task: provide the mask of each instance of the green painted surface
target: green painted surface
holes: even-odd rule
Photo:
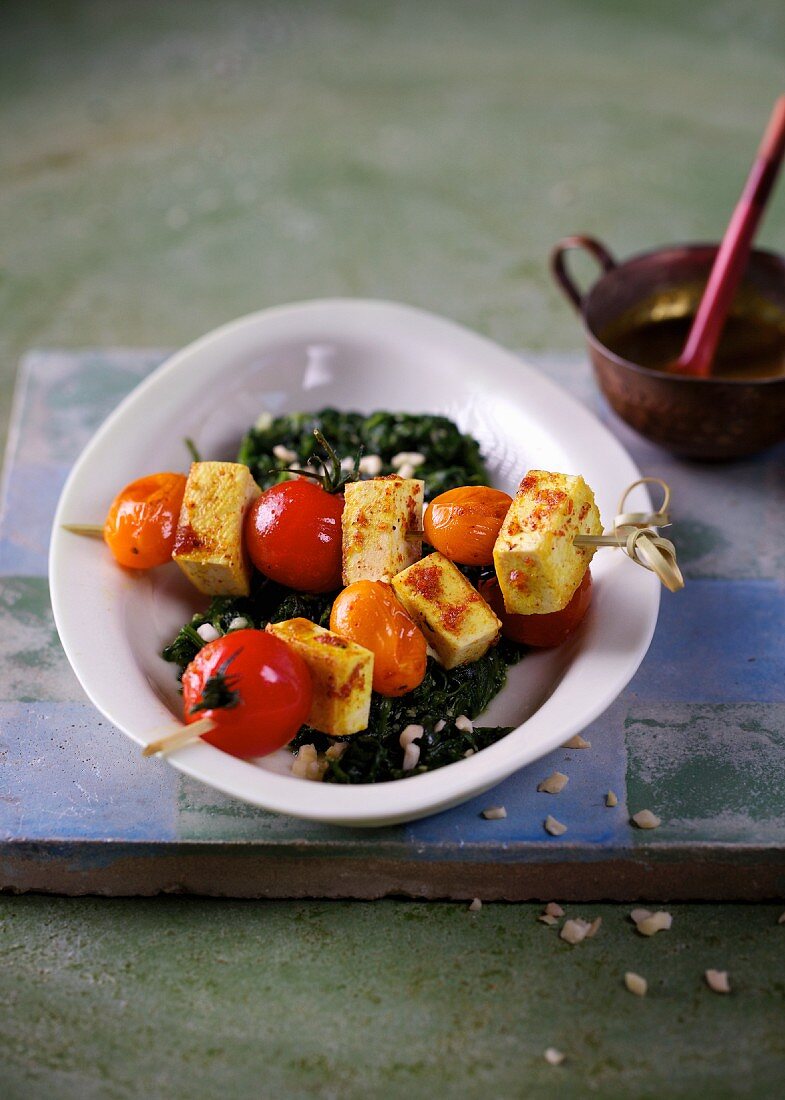
[[[779,0],[750,4],[553,0],[522,4],[494,0],[482,4],[234,3],[5,3],[0,14],[0,128],[12,137],[0,150],[0,214],[5,236],[0,268],[0,422],[6,421],[14,363],[32,345],[178,345],[247,310],[288,300],[335,293],[397,297],[456,317],[511,346],[577,350],[578,328],[545,274],[546,251],[566,231],[592,230],[621,254],[662,242],[720,234],[773,99],[783,89],[785,10]],[[393,902],[371,904],[56,901],[30,897],[0,900],[0,1068],[5,1096],[264,1095],[289,1096],[617,1096],[776,1095],[784,1077],[782,930],[771,907],[677,907],[675,928],[651,941],[638,939],[619,908],[606,908],[599,938],[571,950],[534,921],[531,907],[488,907],[474,917],[461,907]],[[699,509],[688,549],[704,575],[727,575],[715,520]],[[38,592],[13,590],[32,654],[50,632]],[[733,996],[714,997],[701,986],[700,972],[709,965],[731,970]],[[676,815],[680,796],[664,773],[640,789]],[[760,240],[781,249],[785,194],[779,189]],[[648,976],[653,993],[642,1003],[625,994],[618,977],[628,966]],[[564,1048],[570,1061],[551,1069],[541,1058],[548,1044]],[[702,762],[722,782],[722,766],[706,747]],[[758,569],[753,525],[746,575]],[[695,474],[710,489],[721,472]]]
[[[536,919],[539,907],[494,905],[472,914],[464,904],[211,902],[189,898],[138,902],[26,898],[0,900],[0,1045],[6,1100],[56,1095],[62,1100],[106,1097],[165,1096],[195,1100],[219,1095],[298,1098],[523,1097],[527,1096],[673,1098],[779,1095],[785,1070],[785,957],[777,907],[673,906],[673,928],[647,940],[635,932],[624,907],[572,907],[567,916],[604,917],[598,936],[572,948]],[[733,993],[716,996],[702,982],[708,967],[729,970]],[[648,997],[636,999],[621,984],[627,969],[648,979]],[[548,1066],[542,1053],[552,1045],[568,1056],[560,1067]],[[729,1056],[737,1076],[728,1080]]]
[[[546,252],[559,236],[578,229],[594,231],[621,254],[676,239],[715,237],[722,231],[770,106],[782,83],[785,10],[779,0],[750,4],[558,0],[367,4],[353,2],[221,3],[25,3],[5,2],[0,15],[0,125],[11,136],[0,153],[0,219],[5,228],[0,285],[3,393],[19,354],[30,345],[179,345],[221,322],[263,305],[328,294],[383,296],[413,302],[467,322],[511,346],[576,348],[577,329],[545,272]],[[785,194],[776,197],[761,239],[780,246]]]

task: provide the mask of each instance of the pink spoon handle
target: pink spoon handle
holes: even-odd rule
[[[708,377],[726,318],[747,263],[753,238],[775,181],[785,152],[785,95],[777,100],[756,158],[716,256],[705,290],[681,355],[673,369],[677,372],[700,377]]]

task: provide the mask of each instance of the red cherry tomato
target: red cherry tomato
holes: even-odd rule
[[[493,560],[493,547],[512,500],[508,493],[485,486],[463,486],[446,492],[433,499],[424,515],[424,529],[426,541],[452,561],[468,565],[491,565]]]
[[[245,523],[245,543],[253,564],[272,580],[297,590],[312,593],[326,592],[339,588],[341,584],[342,528],[343,496],[328,493],[316,483],[302,477],[272,486],[260,495],[250,508]]]
[[[542,648],[558,646],[575,630],[585,616],[591,601],[591,575],[588,569],[570,601],[561,611],[544,614],[523,615],[510,613],[505,610],[501,591],[497,579],[493,577],[480,581],[479,590],[501,621],[503,636],[517,643]]]
[[[400,696],[416,688],[424,678],[427,661],[427,648],[425,638],[418,626],[412,621],[397,599],[390,585],[379,581],[361,580],[350,585],[339,594],[331,609],[330,630],[372,651],[374,655],[373,689],[384,696]]]
[[[118,563],[132,569],[146,569],[163,564],[170,560],[186,483],[186,476],[180,473],[162,472],[139,478],[125,487],[112,502],[105,521],[103,532],[104,539]]]
[[[204,740],[233,755],[243,757],[266,755],[287,744],[307,719],[312,703],[312,685],[310,673],[303,659],[280,639],[263,631],[241,628],[203,646],[185,670],[182,680],[185,723],[191,723],[207,717],[216,723],[216,729],[202,735]]]

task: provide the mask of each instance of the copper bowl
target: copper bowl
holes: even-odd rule
[[[587,236],[573,236],[562,239],[551,252],[551,269],[557,283],[581,315],[589,354],[598,384],[614,411],[639,433],[668,450],[683,457],[713,460],[731,459],[756,453],[785,438],[785,376],[743,379],[699,378],[670,374],[626,360],[605,345],[600,335],[655,311],[688,316],[694,313],[719,246],[704,244],[675,245],[639,254],[619,264],[601,242]],[[785,258],[770,252],[754,249],[731,312],[752,318],[759,316],[785,329]],[[566,267],[565,256],[572,249],[585,249],[599,262],[603,273],[585,294],[580,292]]]

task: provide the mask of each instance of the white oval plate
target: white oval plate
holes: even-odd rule
[[[158,655],[182,623],[206,603],[173,565],[138,576],[117,567],[102,543],[62,532],[62,522],[100,522],[120,486],[149,471],[188,468],[183,438],[190,435],[205,457],[234,459],[241,436],[261,412],[311,411],[326,405],[369,412],[376,409],[445,413],[479,440],[496,485],[511,492],[529,467],[582,474],[593,488],[606,525],[611,521],[620,492],[640,475],[627,453],[592,415],[562,390],[504,349],[444,319],[402,305],[364,300],[333,300],[297,304],[256,313],[226,325],[172,356],[125,399],[92,439],[71,472],[57,508],[50,550],[50,585],[55,620],[65,651],[88,696],[105,716],[141,746],[181,719],[175,669]],[[313,783],[287,775],[292,756],[285,750],[257,761],[242,761],[200,741],[167,756],[171,765],[228,794],[271,810],[335,824],[370,826],[406,821],[442,810],[483,791],[558,746],[600,714],[631,679],[650,644],[659,606],[659,581],[615,551],[600,551],[593,561],[594,599],[585,623],[572,639],[558,650],[529,654],[510,671],[507,686],[491,705],[483,721],[517,727],[501,741],[467,759],[435,771],[392,782],[352,786]],[[643,510],[651,505],[642,487],[629,506]]]

